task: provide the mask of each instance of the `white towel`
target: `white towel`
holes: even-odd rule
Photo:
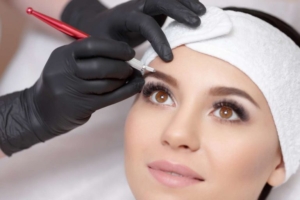
[[[231,11],[224,11],[215,7],[209,7],[206,14],[201,18],[202,24],[197,28],[190,28],[175,21],[170,24],[164,31],[172,48],[182,45],[185,45],[193,50],[219,58],[232,64],[249,76],[252,81],[259,87],[269,104],[275,123],[277,129],[286,170],[286,180],[299,169],[300,153],[300,54],[300,48],[286,35],[271,25],[253,16],[244,13]],[[157,55],[151,47],[145,54],[142,60],[147,66]]]

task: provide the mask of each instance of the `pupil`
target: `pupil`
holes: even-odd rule
[[[226,118],[227,119],[231,117],[233,112],[231,108],[227,107],[222,107],[220,110],[220,115],[222,118]]]
[[[167,93],[163,91],[161,91],[157,92],[157,94],[155,95],[155,99],[158,101],[156,102],[163,103],[167,100],[168,96],[168,94]]]

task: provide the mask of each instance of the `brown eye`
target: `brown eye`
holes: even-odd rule
[[[233,110],[229,107],[223,106],[222,108],[221,106],[219,113],[221,118],[228,119],[231,117],[232,117],[233,113]]]
[[[239,122],[246,121],[249,119],[248,114],[244,109],[243,106],[240,105],[236,102],[232,100],[222,100],[224,101],[220,101],[213,104],[213,107],[214,109],[212,113],[215,117],[219,118],[219,121],[226,122]]]
[[[158,91],[152,93],[149,98],[150,100],[151,101],[156,104],[166,105],[170,106],[174,106],[174,102],[172,98],[169,93],[162,90],[158,90]]]
[[[158,91],[155,96],[155,100],[159,103],[163,103],[167,101],[166,100],[170,97],[169,96],[166,92],[162,91]]]

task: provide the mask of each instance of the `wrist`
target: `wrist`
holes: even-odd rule
[[[77,28],[80,28],[80,24],[84,21],[91,16],[91,17],[98,13],[100,13],[108,9],[107,8],[97,0],[71,0],[64,9],[61,15],[61,20],[66,23],[71,25]]]
[[[20,92],[17,92],[0,97],[0,113],[1,111],[0,120],[0,145],[1,149],[6,155],[10,156],[14,153],[21,151],[30,147],[37,143],[43,142],[47,139],[54,137],[49,135],[47,131],[42,128],[32,110],[32,105],[33,101],[29,98],[30,88]]]
[[[37,107],[36,104],[34,97],[33,99],[33,95],[35,88],[35,84],[34,86],[28,89],[24,90],[22,95],[21,96],[21,102],[25,102],[26,106],[24,106],[26,115],[31,128],[31,131],[38,140],[39,142],[43,142],[56,136],[49,128],[46,123],[42,120],[39,114],[40,112]],[[34,142],[31,146],[35,144]]]

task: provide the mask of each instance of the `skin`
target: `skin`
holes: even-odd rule
[[[217,58],[194,51],[184,46],[173,49],[175,59],[170,63],[165,63],[158,58],[151,62],[150,66],[176,79],[177,83],[176,87],[158,78],[149,76],[145,79],[147,83],[162,83],[170,89],[174,102],[171,98],[162,103],[156,101],[155,91],[149,98],[143,96],[143,92],[139,94],[127,118],[125,129],[125,163],[128,182],[134,195],[137,200],[151,200],[155,199],[174,200],[209,200],[213,199],[248,200],[257,199],[262,189],[267,182],[274,187],[284,183],[285,173],[284,166],[275,125],[267,102],[260,90],[244,73],[230,64]],[[172,163],[184,165],[190,168],[203,177],[205,181],[181,188],[171,188],[160,183],[149,173],[147,164],[158,160],[166,160]],[[243,106],[249,115],[249,121],[241,121],[237,115],[233,115],[229,118],[222,118],[220,112],[224,107],[216,109],[212,104],[223,99],[232,100]],[[218,86],[236,88],[249,94],[257,104],[257,106],[247,99],[237,95],[210,95],[210,88]],[[229,123],[233,119],[238,122]]]

